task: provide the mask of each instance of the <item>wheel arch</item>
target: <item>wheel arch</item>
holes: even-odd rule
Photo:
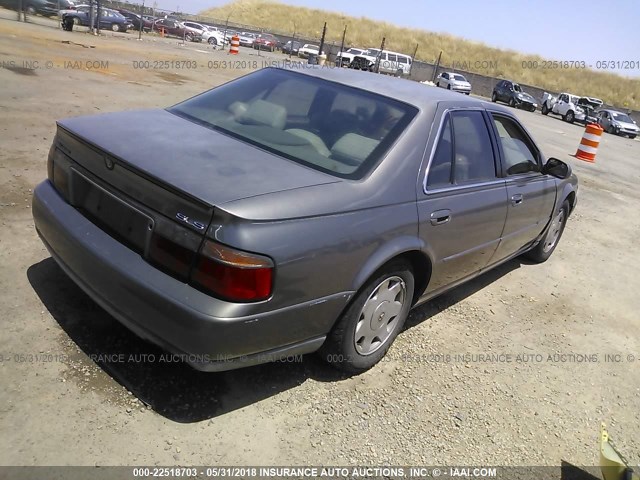
[[[432,270],[432,261],[419,238],[403,237],[393,243],[382,246],[372,255],[367,260],[367,261],[354,278],[352,286],[353,291],[357,291],[361,289],[363,285],[379,271],[385,267],[390,263],[397,260],[404,260],[410,265],[414,276],[415,284],[413,303],[424,293],[431,278]]]
[[[563,195],[563,199],[562,204],[565,200],[569,202],[570,207],[570,211],[569,213],[573,212],[574,209],[576,205],[576,201],[577,197],[576,191],[572,188],[568,189],[568,194],[565,190],[565,195]]]

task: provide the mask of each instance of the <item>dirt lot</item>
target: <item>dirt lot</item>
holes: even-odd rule
[[[58,118],[126,109],[167,106],[246,71],[241,64],[208,68],[209,62],[230,60],[228,55],[197,44],[181,46],[173,39],[135,41],[136,36],[107,34],[103,37],[59,31],[50,21],[28,26],[7,19],[10,15],[0,10],[0,103],[0,308],[3,326],[0,336],[0,465],[258,465],[309,464],[320,465],[558,465],[563,461],[576,465],[598,464],[597,435],[601,420],[606,422],[618,445],[635,464],[640,460],[640,317],[638,231],[640,141],[604,135],[595,165],[573,159],[583,128],[535,113],[518,113],[548,154],[569,162],[580,177],[579,204],[551,261],[538,266],[513,261],[415,310],[385,361],[361,376],[346,379],[310,355],[298,363],[280,363],[218,374],[198,373],[183,365],[144,361],[143,355],[161,352],[137,338],[99,308],[66,277],[49,256],[34,231],[30,208],[31,189],[46,176],[46,157]],[[134,62],[187,60],[196,60],[198,69],[134,68]],[[137,355],[137,361],[105,362],[100,355]],[[244,49],[236,61],[251,62],[284,55],[259,57]],[[503,354],[504,361],[482,361],[477,354]],[[619,355],[616,361],[606,361],[606,355]]]

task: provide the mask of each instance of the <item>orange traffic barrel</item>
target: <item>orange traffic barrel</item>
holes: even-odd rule
[[[237,34],[232,37],[230,45],[230,49],[229,53],[232,54],[238,54],[239,52],[239,46],[240,44],[239,37]]]
[[[601,126],[597,124],[588,124],[586,128],[575,156],[577,158],[591,163],[595,162],[595,158],[603,130]]]
[[[163,37],[165,36],[165,29],[162,27],[160,27],[159,32],[160,32],[160,36]]]

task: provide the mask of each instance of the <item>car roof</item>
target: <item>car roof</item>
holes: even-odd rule
[[[444,89],[425,85],[415,81],[358,70],[301,64],[297,64],[287,67],[269,67],[303,74],[352,87],[361,89],[398,100],[425,110],[433,109],[435,104],[439,102],[453,103],[461,107],[491,108],[497,110],[503,110],[508,113],[509,109],[481,100]]]

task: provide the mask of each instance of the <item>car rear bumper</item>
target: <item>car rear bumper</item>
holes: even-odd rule
[[[250,315],[250,305],[225,302],[202,293],[154,268],[139,255],[114,239],[92,223],[60,196],[49,181],[44,181],[34,189],[32,210],[36,229],[52,256],[64,271],[93,299],[120,322],[139,336],[175,354],[182,355],[184,360],[196,369],[207,371],[222,371],[280,359],[317,350],[322,344],[328,331],[351,297],[351,292],[341,293],[273,311]]]

